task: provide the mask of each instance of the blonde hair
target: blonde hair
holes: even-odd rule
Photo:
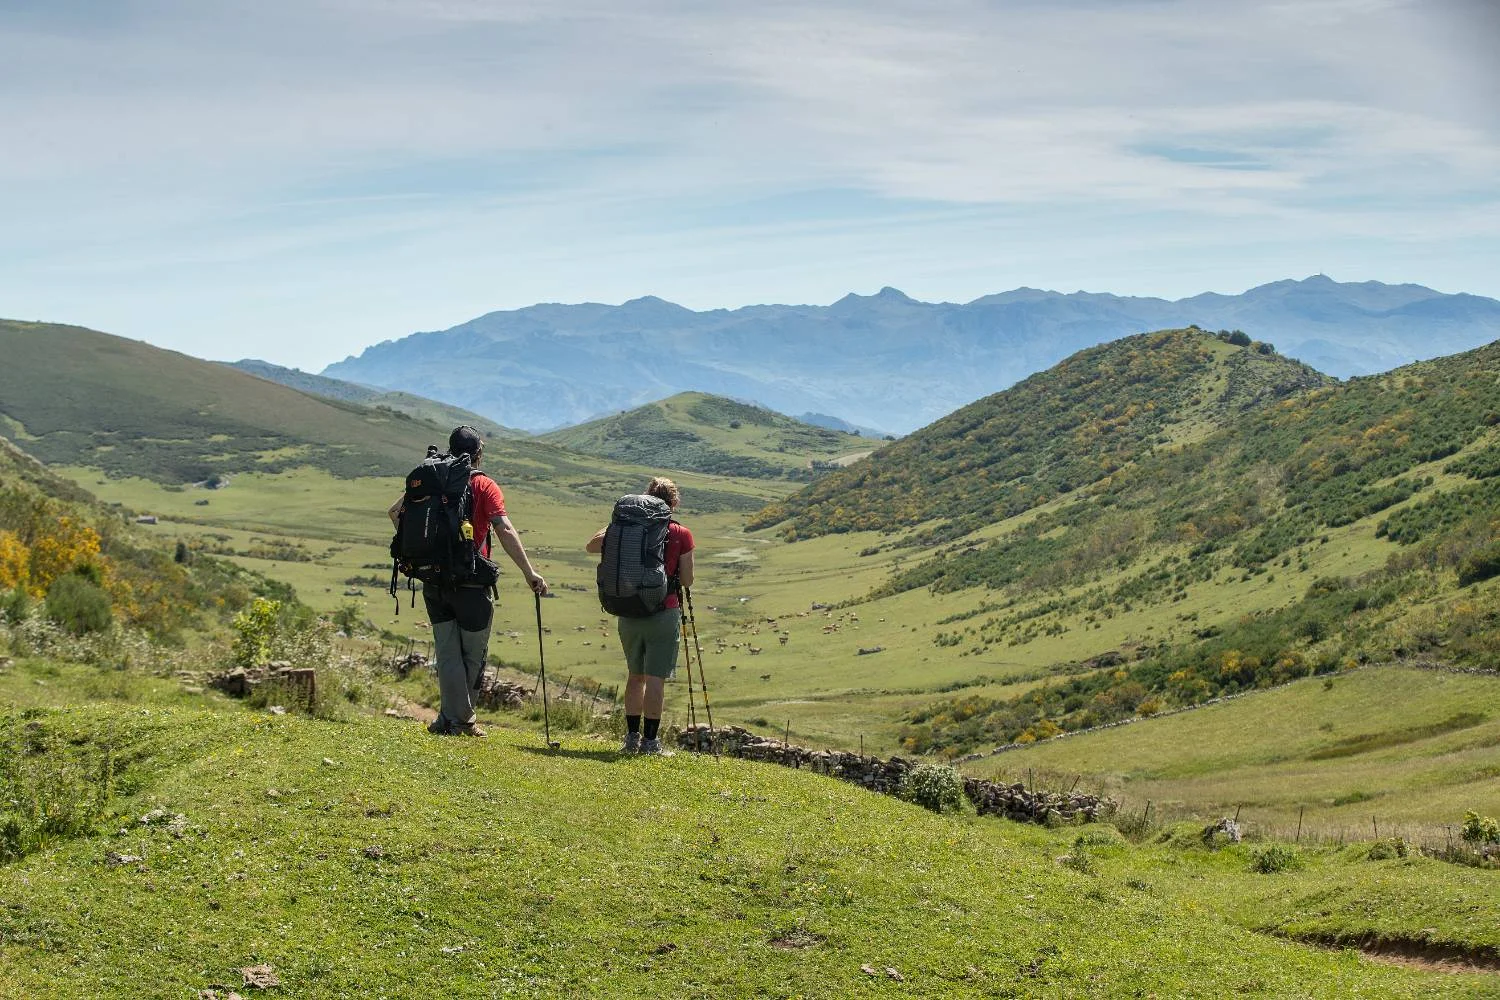
[[[649,495],[654,496],[665,501],[674,509],[678,507],[680,500],[680,491],[677,485],[671,479],[664,477],[653,477],[645,492]]]

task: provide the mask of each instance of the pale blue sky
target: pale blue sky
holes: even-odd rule
[[[770,301],[824,303],[891,284],[920,299],[962,301],[1020,285],[1176,297],[1322,272],[1341,280],[1409,281],[1500,297],[1500,3],[1484,0],[1096,0],[1092,2],[875,0],[738,3],[491,0],[0,0],[0,316],[79,323],[212,358],[258,357],[314,370],[372,343],[539,301],[619,301],[650,293],[699,309]]]

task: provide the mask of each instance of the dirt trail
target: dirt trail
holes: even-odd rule
[[[1457,944],[1398,937],[1382,937],[1371,934],[1353,938],[1340,938],[1335,936],[1275,934],[1293,942],[1331,950],[1356,949],[1372,961],[1437,973],[1500,974],[1500,950],[1485,947],[1471,948]]]

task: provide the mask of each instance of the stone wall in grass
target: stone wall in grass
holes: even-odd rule
[[[681,730],[676,741],[681,749],[703,753],[712,753],[803,769],[853,783],[882,794],[899,795],[909,774],[919,763],[896,755],[886,759],[844,751],[807,749],[732,726],[711,730],[704,724]],[[1085,793],[1052,791],[965,777],[963,791],[980,815],[995,815],[1019,821],[1053,824],[1092,822],[1110,817],[1118,807],[1114,800]]]

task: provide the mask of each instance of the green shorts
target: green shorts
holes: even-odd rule
[[[618,617],[618,632],[630,674],[643,674],[665,679],[671,677],[676,668],[680,637],[681,609],[670,608],[645,618]]]

